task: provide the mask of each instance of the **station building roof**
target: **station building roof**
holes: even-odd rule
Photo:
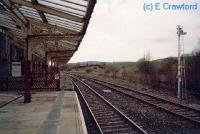
[[[47,55],[56,62],[62,62],[60,63],[68,62],[78,48],[86,32],[94,7],[96,3],[96,0],[0,0],[0,27],[5,28],[8,33],[12,35],[26,47],[26,40],[28,39],[29,48],[31,52],[40,56],[44,57]]]

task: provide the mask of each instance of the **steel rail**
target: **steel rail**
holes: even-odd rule
[[[133,95],[129,94],[128,93],[124,91],[120,91],[120,90],[113,87],[111,87],[107,85],[103,84],[104,83],[110,84],[110,85],[125,89],[142,95],[145,96],[145,95],[154,99],[157,99],[159,101],[165,102],[180,108],[181,107],[186,109],[186,110],[190,109],[189,110],[197,112],[200,114],[200,111],[196,109],[194,109],[190,107],[185,106],[171,101],[156,97],[152,95],[147,94],[134,90],[130,88],[128,88],[121,86],[105,81],[96,79],[86,78],[85,77],[83,78],[97,83],[101,85],[114,90],[124,94],[130,97],[132,97],[136,99],[151,105],[155,107],[161,109],[159,110],[163,110],[174,115],[178,116],[187,120],[193,121],[192,122],[200,125],[200,120],[196,120],[191,117],[187,117],[186,115],[182,115],[175,112],[172,112],[174,111],[169,109],[171,108],[166,108],[162,107],[162,104],[156,103],[158,104],[150,102],[142,99]]]
[[[73,79],[71,79],[73,84],[74,84],[77,89],[77,90],[80,94],[82,98],[84,101],[84,102],[86,105],[89,111],[92,116],[92,117],[94,120],[101,134],[103,134],[103,132],[101,128],[94,115],[92,111],[89,106],[89,105],[86,100],[81,91],[80,90],[80,89]]]
[[[144,130],[134,122],[130,119],[117,108],[111,103],[107,100],[101,95],[98,93],[91,87],[87,84],[78,78],[76,78],[76,79],[88,88],[99,97],[111,107],[125,119],[132,125],[138,129],[141,133],[146,134],[148,133]]]

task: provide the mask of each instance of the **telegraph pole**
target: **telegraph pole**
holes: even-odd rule
[[[181,54],[181,44],[180,40],[181,36],[186,35],[187,33],[183,31],[183,26],[182,28],[179,24],[177,29],[178,41],[178,72],[177,76],[178,82],[178,92],[177,96],[178,98],[182,98],[183,96],[183,92],[185,87],[186,89],[186,86],[183,86],[186,81],[185,80],[185,68],[184,57],[181,59],[181,56],[184,56],[184,55],[183,51]]]

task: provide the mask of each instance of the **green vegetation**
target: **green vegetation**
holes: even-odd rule
[[[156,69],[159,69],[166,65],[169,61],[177,62],[177,58],[175,57],[169,57],[167,58],[154,60],[152,61]]]
[[[111,63],[107,63],[108,66],[112,68],[119,69],[125,69],[127,71],[136,71],[137,69],[136,62],[115,62]]]
[[[117,69],[123,69],[129,72],[129,71],[133,72],[138,71],[138,68],[137,63],[139,62],[108,62],[110,63],[106,63],[108,67],[114,68]],[[154,66],[156,69],[160,69],[161,68],[169,62],[169,60],[175,61],[176,63],[176,58],[174,57],[170,57],[168,58],[153,60],[152,62]]]

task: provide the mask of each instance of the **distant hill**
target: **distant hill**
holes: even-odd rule
[[[86,61],[86,62],[70,63],[67,64],[67,67],[70,68],[76,67],[78,63],[81,67],[89,66],[102,65],[106,65],[106,66],[118,69],[124,69],[128,71],[136,71],[137,69],[137,62],[107,62],[91,61]],[[160,68],[163,65],[170,61],[173,61],[173,63],[176,63],[177,59],[176,57],[169,57],[167,58],[159,59],[151,61],[154,63],[154,64],[156,68]]]
[[[72,68],[77,66],[77,64],[78,64],[83,67],[85,66],[89,66],[100,65],[105,64],[105,62],[93,61],[87,61],[85,62],[81,62],[73,63],[69,63],[68,62],[67,67]]]
[[[164,65],[170,61],[170,62],[175,63],[177,62],[177,58],[175,57],[169,57],[167,58],[159,59],[151,61],[154,63],[154,64],[156,68],[159,68],[163,66],[161,65]]]
[[[128,71],[133,71],[137,69],[136,63],[138,62],[110,62],[105,64],[109,65],[108,66],[118,69],[124,69]]]

